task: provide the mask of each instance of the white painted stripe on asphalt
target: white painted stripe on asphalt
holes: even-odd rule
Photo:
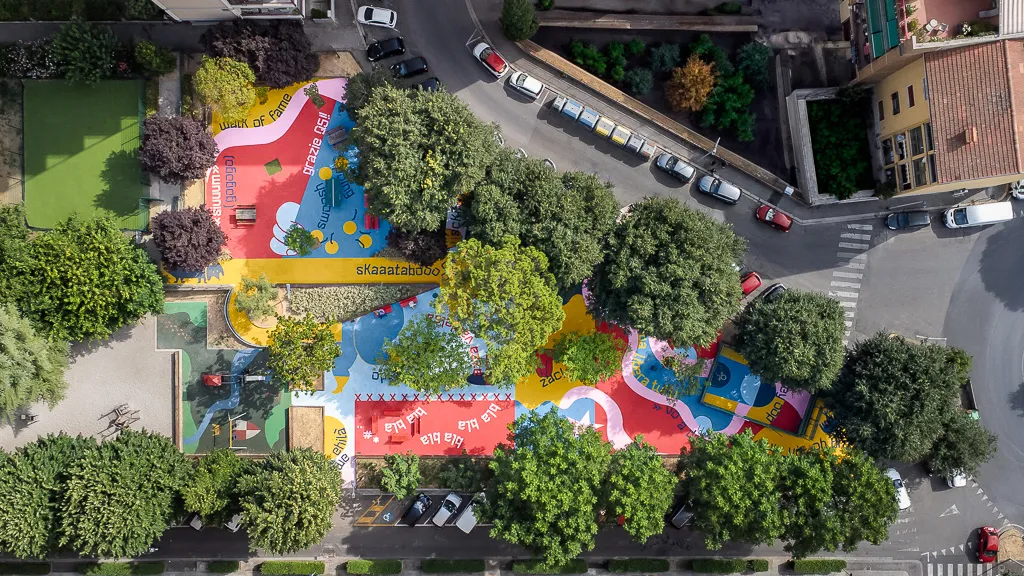
[[[957,576],[964,576],[964,565],[962,564],[958,564],[957,567]]]
[[[850,335],[851,331],[848,330],[844,332],[844,335],[847,339]]]
[[[840,237],[843,238],[857,240],[870,240],[872,235],[868,234],[843,233],[842,233]]]
[[[839,302],[842,307],[849,308],[854,308],[858,305],[857,304],[856,302],[844,301],[839,301]]]
[[[847,262],[842,264],[842,267],[856,269],[864,269],[865,265],[862,263],[853,262],[851,261],[852,262]]]
[[[862,279],[864,274],[837,271],[833,271],[833,276],[836,277],[854,279]]]
[[[936,567],[936,576],[943,576],[943,565],[939,563]]]
[[[848,328],[852,328],[853,322],[851,321],[844,321],[845,326]]]
[[[927,576],[934,576],[934,567],[930,562],[927,566]]]
[[[840,248],[859,249],[868,249],[870,244],[841,242],[837,244]]]
[[[837,256],[841,258],[860,259],[866,259],[867,254],[863,253],[837,252]]]
[[[953,576],[953,564],[947,564],[947,576]]]
[[[860,283],[848,282],[836,281],[832,281],[831,284],[832,287],[841,288],[849,288],[858,289],[862,286]]]
[[[873,226],[868,224],[848,224],[846,228],[852,229],[869,231],[873,229]]]
[[[854,318],[855,316],[855,312],[853,311],[844,311],[844,316],[847,318]]]
[[[858,299],[858,292],[832,291],[828,292],[829,297],[838,298],[845,298]]]
[[[973,576],[974,568],[974,564],[967,564],[967,576]]]

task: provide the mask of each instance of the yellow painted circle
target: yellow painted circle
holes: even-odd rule
[[[369,248],[372,244],[372,239],[368,234],[363,234],[358,239],[359,243],[362,248]]]
[[[314,229],[311,233],[311,236],[317,241],[322,242],[324,238],[324,235],[322,231],[318,229]]]
[[[333,170],[329,167],[322,167],[319,171],[319,177],[325,181],[330,180],[333,176]]]
[[[343,226],[343,230],[346,234],[351,235],[355,233],[357,229],[357,224],[353,221],[346,221]]]
[[[334,254],[338,252],[339,246],[338,242],[334,240],[329,240],[325,245],[325,251],[329,254]]]

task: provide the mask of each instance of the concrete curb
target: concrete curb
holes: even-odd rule
[[[620,14],[596,12],[582,12],[562,10],[552,10],[536,14],[540,26],[576,28],[649,30],[681,30],[715,32],[757,33],[758,29],[757,20],[751,16],[700,16],[633,14]]]

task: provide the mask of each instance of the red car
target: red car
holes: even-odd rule
[[[743,296],[747,296],[759,288],[762,284],[762,279],[756,272],[752,271],[743,275],[740,279]]]
[[[792,218],[769,205],[763,204],[756,211],[755,216],[757,219],[770,225],[775,228],[784,232],[788,232],[792,225]]]
[[[978,561],[984,563],[990,563],[996,561],[999,547],[999,538],[997,528],[986,526],[979,529],[979,538],[977,551],[978,557]]]

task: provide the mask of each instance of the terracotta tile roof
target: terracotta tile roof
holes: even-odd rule
[[[1017,173],[1022,172],[1021,143],[1024,138],[1024,44],[1020,41],[998,41],[928,54],[925,58],[930,113],[936,151],[937,179],[940,184]],[[977,141],[967,144],[967,133],[977,134]]]

